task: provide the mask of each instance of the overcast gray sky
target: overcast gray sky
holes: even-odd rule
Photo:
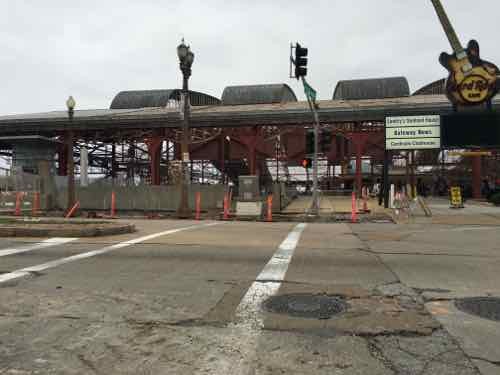
[[[64,109],[66,97],[75,96],[79,109],[107,108],[115,94],[122,90],[179,87],[181,79],[175,48],[184,36],[196,55],[190,88],[219,97],[227,85],[287,82],[302,99],[302,91],[297,82],[288,78],[289,43],[298,41],[309,48],[309,82],[316,88],[321,99],[330,99],[338,80],[403,75],[408,78],[412,91],[446,74],[437,61],[439,53],[450,48],[429,0],[317,0],[313,1],[283,0],[226,1],[140,0],[1,0],[0,5],[0,76],[1,80],[0,115]],[[462,0],[442,0],[464,44],[471,38],[479,39],[484,59],[500,64],[500,49],[498,45],[500,2],[496,0],[477,0],[473,2]]]

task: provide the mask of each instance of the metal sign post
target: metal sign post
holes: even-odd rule
[[[316,92],[306,81],[304,77],[301,77],[305,92],[311,112],[313,113],[314,125],[314,143],[313,166],[313,195],[311,211],[312,215],[319,215],[319,204],[318,181],[318,160],[319,138],[319,119],[318,114],[316,110]]]
[[[418,116],[402,116],[386,117],[385,122],[385,142],[384,173],[383,177],[384,191],[383,195],[384,199],[384,207],[387,208],[391,207],[390,200],[390,182],[389,173],[390,161],[389,152],[393,150],[398,150],[414,152],[415,150],[436,149],[441,149],[442,144],[441,139],[441,117],[438,115],[422,115]],[[412,181],[414,178],[414,171],[412,171]],[[412,165],[414,162],[412,156]],[[412,190],[414,185],[412,182]]]

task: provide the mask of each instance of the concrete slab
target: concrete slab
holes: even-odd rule
[[[372,347],[385,359],[396,374],[407,374],[412,375],[423,374],[436,375],[478,374],[477,370],[474,365],[464,354],[462,350],[446,331],[441,330],[434,332],[431,336],[415,337],[381,336],[370,340]]]
[[[375,255],[363,251],[365,246],[359,238],[354,234],[349,226],[345,224],[316,224],[310,226],[304,233],[294,256],[294,260],[290,266],[287,275],[287,280],[316,284],[343,284],[358,285],[369,290],[380,284],[396,281],[393,274],[385,267]]]
[[[449,333],[456,338],[462,348],[471,358],[490,362],[490,366],[494,361],[497,368],[497,373],[500,373],[500,344],[500,323],[477,317],[464,313],[457,309],[452,301],[434,301],[426,304],[428,309],[446,328]]]
[[[398,254],[396,255],[380,255],[381,259],[399,276],[403,283],[411,287],[423,290],[429,290],[438,289],[447,291],[447,293],[440,293],[440,298],[447,298],[469,296],[500,295],[500,275],[498,271],[500,267],[500,258],[478,258],[463,256],[449,256],[445,255],[425,256]]]

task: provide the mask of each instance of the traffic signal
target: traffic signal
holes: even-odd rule
[[[300,77],[304,77],[307,76],[307,68],[308,58],[307,60],[308,53],[308,49],[303,47],[298,43],[297,42],[295,49],[295,76],[298,80]]]
[[[328,129],[323,129],[321,131],[319,143],[320,143],[320,151],[323,153],[327,153],[331,150],[332,136],[331,131]]]
[[[309,169],[312,168],[313,164],[313,162],[311,158],[304,158],[302,161],[302,165],[305,169]]]
[[[306,141],[305,139],[306,145],[306,153],[307,155],[311,155],[314,154],[315,142],[314,130],[312,129],[307,129],[306,132]]]

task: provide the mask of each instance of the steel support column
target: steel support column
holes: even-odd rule
[[[473,194],[473,198],[476,199],[480,199],[481,197],[481,185],[482,163],[482,157],[480,156],[472,156],[472,176]]]
[[[59,146],[58,153],[58,175],[61,176],[67,176],[67,149],[67,145],[66,143],[64,144]]]
[[[147,146],[150,159],[150,164],[151,184],[156,186],[161,184],[160,172],[161,150],[163,142],[164,140],[158,137],[156,138],[152,138],[145,141]]]
[[[238,136],[239,140],[245,145],[247,150],[248,159],[249,175],[258,175],[257,160],[257,142],[262,141],[259,128],[253,128],[250,134],[242,134]]]
[[[217,143],[218,163],[219,170],[221,174],[221,181],[224,185],[226,182],[226,160],[225,156],[226,152],[225,147],[225,143],[226,137],[225,132],[221,132],[223,133],[218,137]]]
[[[74,156],[73,151],[74,139],[74,135],[73,131],[67,131],[65,135],[66,141],[67,174],[68,178],[68,191],[67,189],[68,194],[67,209],[68,213],[72,209],[75,204],[76,200],[75,187],[74,164]]]
[[[115,184],[115,180],[117,176],[117,169],[116,150],[116,146],[115,142],[112,143],[111,152],[111,174],[112,182],[113,186]]]
[[[366,143],[370,135],[366,133],[351,133],[349,136],[354,146],[356,159],[356,171],[355,178],[357,194],[360,198],[362,189],[362,155],[363,155]]]

